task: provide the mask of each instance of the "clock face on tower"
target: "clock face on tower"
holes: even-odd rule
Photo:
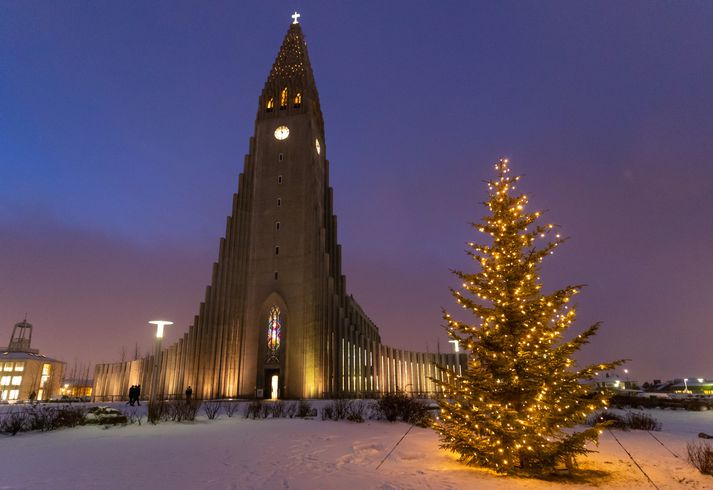
[[[287,138],[289,135],[289,128],[286,126],[280,126],[275,130],[274,134],[275,138],[279,140],[283,140]]]

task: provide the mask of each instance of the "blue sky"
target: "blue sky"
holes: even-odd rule
[[[174,318],[173,339],[187,329],[202,297],[253,127],[258,96],[295,9],[299,10],[321,99],[348,288],[380,327],[384,342],[421,351],[446,341],[440,329],[440,307],[451,307],[449,268],[469,268],[462,244],[477,237],[466,223],[479,219],[492,164],[500,155],[509,157],[532,201],[571,238],[545,268],[546,290],[577,282],[589,285],[579,298],[580,328],[597,319],[605,322],[600,335],[582,355],[583,361],[608,357],[632,358],[630,369],[644,377],[713,375],[705,347],[713,340],[711,291],[713,230],[713,6],[707,2],[242,2],[194,2],[8,1],[0,3],[0,340],[27,311],[36,325],[35,344],[50,355],[94,361],[117,359],[121,345],[150,347],[150,334],[144,322],[159,314]]]

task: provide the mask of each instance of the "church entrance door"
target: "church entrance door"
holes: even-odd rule
[[[279,369],[265,369],[265,377],[264,375],[265,384],[263,394],[264,392],[264,398],[276,400],[280,397],[279,386]]]

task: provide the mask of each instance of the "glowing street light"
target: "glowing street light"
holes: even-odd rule
[[[697,378],[697,380],[699,383],[703,383],[704,382],[704,378]]]
[[[153,369],[152,368],[150,402],[154,402],[156,400],[156,396],[158,389],[159,378],[158,374],[159,368],[159,359],[161,351],[161,346],[164,330],[164,326],[173,325],[174,322],[162,320],[156,320],[147,322],[150,324],[156,325],[156,336]]]
[[[164,326],[171,325],[173,325],[173,322],[169,321],[159,320],[153,320],[155,321],[150,321],[147,323],[152,324],[153,324],[157,326],[156,331],[156,338],[159,339],[163,338],[164,328]]]
[[[687,384],[688,378],[684,378],[684,384],[685,388],[684,393],[688,393],[688,388]]]
[[[460,374],[461,370],[460,365],[460,355],[458,355],[458,352],[460,352],[460,340],[449,340],[448,342],[449,344],[453,344],[453,350],[456,354],[456,364],[457,368],[456,374]]]

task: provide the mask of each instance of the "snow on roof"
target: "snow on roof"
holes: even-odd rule
[[[21,352],[7,351],[8,350],[0,352],[0,360],[34,360],[56,362],[63,362],[56,359],[50,358],[44,355],[26,352]]]

